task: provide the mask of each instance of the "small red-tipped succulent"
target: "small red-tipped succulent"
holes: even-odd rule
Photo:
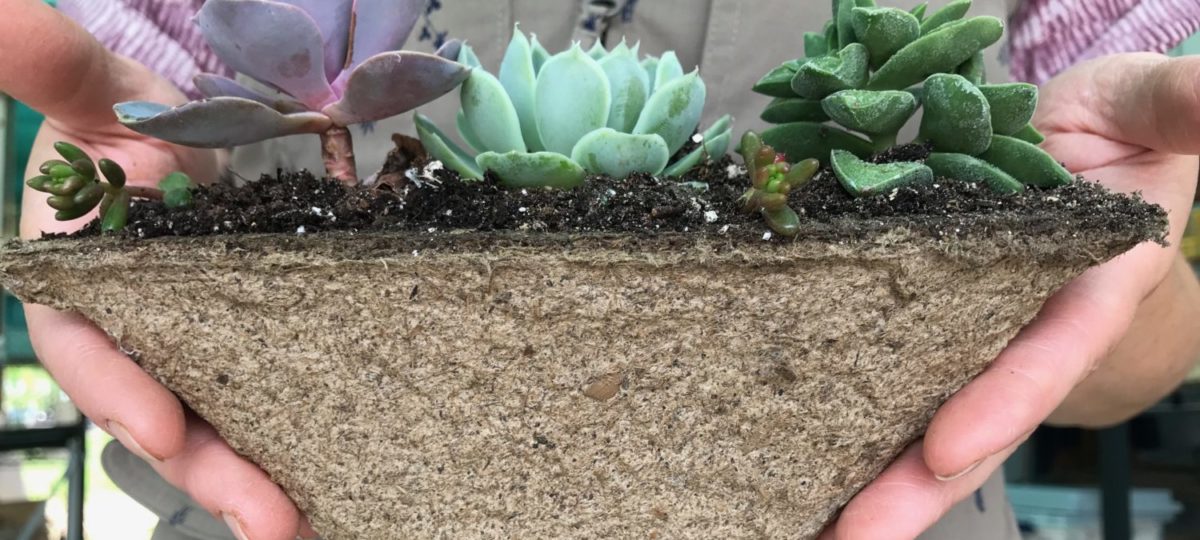
[[[760,212],[773,231],[784,236],[794,236],[799,233],[800,217],[788,205],[788,194],[810,181],[819,169],[821,163],[814,159],[808,159],[792,165],[788,163],[787,157],[770,146],[765,144],[757,133],[751,131],[745,133],[741,142],[740,150],[753,186],[741,198],[743,209],[748,212]]]
[[[400,50],[425,8],[425,2],[414,0],[207,0],[195,19],[214,52],[231,68],[285,94],[282,98],[268,97],[228,78],[206,74],[196,77],[196,87],[208,98],[175,107],[146,102],[125,102],[113,107],[120,122],[137,132],[178,144],[209,148],[232,147],[288,135],[310,133],[321,135],[327,174],[349,183],[357,182],[350,136],[346,126],[380,120],[412,110],[454,89],[469,75],[469,68],[455,62],[461,45],[450,41],[434,54]]]

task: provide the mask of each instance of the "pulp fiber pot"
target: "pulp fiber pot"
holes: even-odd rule
[[[1036,228],[1039,233],[1018,233],[1039,218],[1008,218],[1004,223],[977,222],[970,232],[951,239],[899,228],[864,234],[853,223],[783,242],[694,234],[575,236],[525,233],[268,235],[137,240],[97,237],[10,244],[0,260],[0,280],[23,300],[80,312],[100,325],[138,361],[283,487],[327,539],[492,538],[801,538],[815,536],[847,501],[922,433],[936,408],[983,369],[1058,287],[1088,268],[1162,232],[1145,228]]]

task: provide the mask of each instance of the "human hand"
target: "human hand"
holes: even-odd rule
[[[1094,426],[1114,422],[1153,402],[1180,381],[1200,344],[1167,320],[1177,320],[1195,327],[1195,314],[1181,312],[1177,305],[1198,301],[1196,281],[1189,268],[1180,264],[1179,248],[1145,244],[1106,264],[1090,270],[1051,297],[1035,321],[1018,335],[985,372],[950,399],[935,416],[923,440],[913,445],[851,501],[824,536],[838,540],[915,538],[982,485],[1041,423],[1054,413],[1057,421]],[[1200,58],[1170,60],[1154,54],[1126,54],[1085,62],[1046,84],[1035,123],[1047,136],[1043,147],[1073,171],[1119,192],[1141,191],[1146,200],[1164,206],[1170,217],[1170,245],[1178,247],[1196,191],[1200,149]],[[1137,355],[1122,355],[1122,342],[1134,340],[1144,345]],[[1125,408],[1111,411],[1104,398],[1124,393]]]
[[[41,306],[25,306],[31,340],[42,363],[85,415],[120,441],[128,449],[147,460],[166,479],[192,496],[199,504],[241,530],[241,537],[257,540],[283,540],[315,536],[289,498],[260,469],[234,452],[207,423],[187,411],[174,395],[138,367],[104,333],[82,317]],[[36,139],[27,176],[34,176],[39,163],[57,157],[51,145],[59,140],[72,142],[95,158],[108,157],[125,167],[131,185],[151,185],[169,172],[183,171],[200,181],[215,179],[222,157],[215,151],[184,148],[137,135],[116,123],[111,107],[117,101],[143,100],[172,104],[185,101],[177,89],[142,66],[112,54],[81,29],[39,1],[21,0],[0,24],[0,88],[48,116]],[[43,194],[26,189],[20,228],[23,238],[35,238],[43,232],[75,231],[95,215],[67,223],[55,222]]]

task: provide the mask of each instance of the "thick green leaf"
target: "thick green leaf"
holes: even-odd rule
[[[836,21],[838,37],[838,49],[843,49],[849,45],[856,42],[856,38],[853,27],[852,18],[852,11],[856,6],[855,0],[835,0],[837,3],[837,8],[835,12],[834,19]]]
[[[160,180],[157,187],[162,191],[187,190],[195,189],[197,186],[191,178],[187,174],[180,172],[174,172],[169,174]]]
[[[1003,23],[995,17],[981,16],[953,23],[931,34],[925,35],[901,49],[873,74],[866,88],[874,90],[901,90],[921,82],[931,74],[953,72],[976,53],[997,42],[1003,36]]]
[[[113,198],[111,204],[107,206],[106,210],[101,218],[101,230],[104,232],[111,232],[120,230],[124,228],[127,222],[129,209],[131,200],[131,196],[127,190],[121,189]]]
[[[810,60],[799,67],[791,83],[792,89],[798,96],[813,99],[821,99],[840,90],[860,88],[867,83],[869,75],[869,52],[862,43],[854,43],[833,54]]]
[[[997,135],[993,138],[990,148],[984,153],[979,158],[996,166],[1023,184],[1047,188],[1068,185],[1074,181],[1074,176],[1056,160],[1042,149],[1028,142],[1011,137]]]
[[[870,66],[877,69],[902,48],[920,37],[920,23],[917,18],[908,12],[894,8],[859,8],[852,10],[853,27],[859,41],[865,45],[869,52]]]
[[[845,90],[831,95],[820,102],[825,113],[836,122],[846,128],[871,135],[886,134],[893,134],[899,131],[917,110],[917,101],[911,93],[904,91]]]
[[[539,134],[536,120],[534,95],[537,76],[534,65],[532,48],[528,39],[518,28],[514,28],[514,34],[501,64],[498,78],[516,111],[524,144],[529,151],[540,151],[544,149]],[[475,142],[464,134],[464,138],[474,147]],[[479,141],[478,136],[472,131],[472,136]],[[486,151],[490,148],[476,148],[480,151]]]
[[[482,65],[472,47],[470,47],[468,43],[463,43],[460,49],[457,61],[462,64],[472,68],[480,69]]]
[[[549,52],[540,43],[536,35],[531,36],[531,55],[535,74],[540,73],[541,69],[550,56]]]
[[[957,68],[956,72],[976,85],[983,85],[986,81],[986,66],[983,52],[982,50],[975,53],[972,57]]]
[[[417,112],[414,121],[417,133],[426,151],[434,158],[440,161],[447,167],[459,173],[464,179],[481,180],[483,175],[476,162],[475,158],[452,141],[446,134],[439,130],[429,118]]]
[[[662,137],[668,145],[671,155],[675,154],[695,131],[702,115],[706,97],[706,87],[698,72],[694,72],[674,80],[657,90],[649,99],[633,131],[634,134],[656,134]]]
[[[951,74],[935,74],[925,81],[923,101],[924,113],[921,121],[920,136],[931,143],[937,151],[977,155],[985,151],[991,143],[993,134],[990,107],[982,92],[962,76]]]
[[[922,22],[920,31],[922,35],[928,34],[949,23],[962,19],[970,9],[971,5],[971,0],[955,0],[932,14]]]
[[[993,128],[996,134],[1005,135],[1012,135],[1022,130],[1032,119],[1038,105],[1038,88],[1034,85],[1026,83],[1010,83],[1008,84],[982,85],[978,87],[990,105]]]
[[[522,128],[518,113],[503,86],[497,78],[483,69],[474,69],[461,87],[461,102],[467,125],[478,138],[478,142],[484,145],[483,149],[496,152],[525,151],[527,147],[522,134]]]
[[[822,101],[804,98],[775,98],[763,111],[761,117],[764,121],[775,124],[806,121],[815,122],[823,122],[829,119],[822,106]]]
[[[797,122],[773,127],[763,132],[761,137],[764,142],[787,156],[787,160],[794,163],[810,158],[817,159],[824,163],[828,163],[832,150],[837,149],[847,150],[862,157],[869,157],[874,151],[870,142],[838,128],[817,123],[805,122]]]
[[[589,50],[587,53],[592,59],[598,61],[607,55],[608,52],[600,41],[601,40],[597,40]]]
[[[1032,124],[1028,124],[1011,136],[1034,145],[1041,145],[1045,140],[1045,136],[1038,131]]]
[[[456,127],[461,138],[476,152],[481,152],[488,151],[468,123],[464,112],[460,109],[456,116]]]
[[[1025,186],[1011,176],[1000,169],[982,160],[964,154],[946,153],[938,153],[934,152],[926,159],[925,164],[932,169],[935,175],[965,182],[980,183],[987,185],[994,191],[998,193],[1018,193],[1025,190]]]
[[[822,56],[829,53],[828,43],[826,37],[823,33],[805,32],[804,37],[804,46],[805,56],[809,58],[813,58]]]
[[[631,132],[635,127],[649,96],[650,83],[647,74],[638,61],[635,54],[623,41],[614,51],[599,62],[609,81],[613,101],[606,126],[625,133]]]
[[[834,149],[831,160],[834,172],[845,189],[857,198],[887,192],[900,187],[923,183],[932,183],[933,173],[929,167],[917,162],[898,162],[883,164],[875,164],[861,160],[851,152]]]
[[[546,150],[568,156],[578,141],[585,135],[607,125],[612,103],[612,93],[604,70],[576,44],[570,49],[556,55],[547,61],[538,77],[535,95],[535,102],[539,133]]]
[[[792,89],[792,81],[803,61],[793,60],[784,63],[774,69],[761,78],[753,87],[754,92],[772,97],[783,98],[793,98],[798,96]]]
[[[586,177],[586,173],[582,167],[564,155],[552,152],[525,153],[521,152],[513,152],[502,154],[488,152],[479,155],[476,160],[479,167],[484,170],[494,172],[503,185],[510,188],[523,188],[546,187],[565,189],[576,187],[582,184]]]
[[[663,88],[668,84],[684,75],[684,70],[675,52],[673,51],[668,51],[659,58],[657,65],[654,85],[655,93],[659,89]]]
[[[657,76],[657,72],[659,61],[658,57],[649,56],[641,61],[641,65],[646,72],[650,86],[650,93],[652,94],[655,90],[655,83]]]
[[[602,128],[584,136],[574,148],[571,156],[572,160],[581,165],[586,171],[596,174],[604,174],[616,179],[623,179],[636,172],[658,175],[666,168],[670,155],[666,142],[659,135],[636,135],[620,132],[610,128]]]

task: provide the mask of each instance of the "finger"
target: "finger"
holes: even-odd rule
[[[1112,140],[1172,153],[1193,155],[1200,153],[1200,58],[1188,57],[1170,59],[1161,55],[1145,53],[1108,56],[1083,63],[1047,84],[1044,95],[1046,99],[1039,112],[1039,125],[1046,121],[1050,130],[1074,131],[1097,134]]]
[[[1023,439],[958,478],[948,481],[940,480],[926,466],[922,458],[922,443],[916,443],[908,449],[878,477],[851,500],[831,529],[834,533],[831,537],[840,540],[913,539],[931,527],[953,507],[979,489],[1017,448]]]
[[[1137,276],[1144,276],[1154,257],[1138,256],[1137,250],[1163,250],[1157,245],[1143,245],[1121,259],[1090,271],[1066,286],[1048,301],[1035,321],[1018,335],[987,370],[955,395],[937,412],[925,437],[924,458],[930,469],[937,475],[949,478],[1003,450],[1045,420],[1064,400],[1071,391],[1117,343],[1129,327],[1138,304],[1148,292]]]
[[[87,31],[56,10],[39,1],[31,0],[17,0],[6,5],[7,16],[0,18],[0,49],[6,52],[0,56],[0,89],[51,118],[69,118],[79,125],[99,126],[113,123],[112,104],[126,99],[134,90],[121,78],[125,66]]]
[[[233,451],[207,423],[193,415],[188,415],[186,449],[176,457],[152,465],[164,479],[186,492],[199,504],[210,512],[222,518],[235,531],[240,530],[242,540],[294,540],[300,533],[300,513],[281,488],[274,484],[266,473]]]
[[[107,335],[78,315],[60,312],[44,306],[26,305],[25,309],[31,343],[45,367],[84,414],[123,443],[129,450],[150,461],[169,458],[182,451],[184,442],[184,417],[182,407],[174,395],[154,380],[117,348]]]

